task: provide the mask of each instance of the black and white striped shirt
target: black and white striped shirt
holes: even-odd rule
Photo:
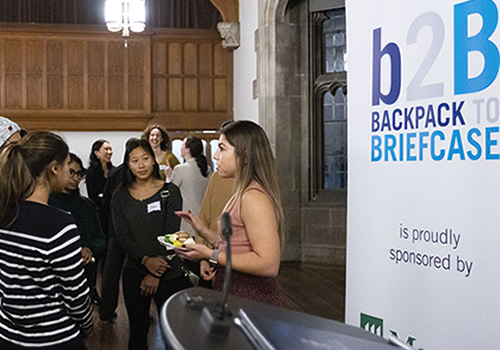
[[[14,345],[43,349],[66,344],[80,335],[80,329],[90,329],[92,325],[92,307],[89,296],[89,290],[82,265],[80,241],[76,226],[71,215],[56,208],[33,202],[21,202],[19,215],[14,224],[7,228],[0,228],[0,338]]]

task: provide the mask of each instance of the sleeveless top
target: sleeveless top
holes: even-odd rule
[[[282,291],[274,277],[266,277],[253,275],[232,270],[231,281],[229,294],[241,297],[279,306],[284,306],[284,296]],[[247,234],[246,229],[241,217],[241,202],[233,196],[226,205],[223,212],[226,212],[232,205],[232,209],[229,212],[232,224],[231,251],[233,255],[248,253],[253,251],[252,246]],[[219,265],[213,281],[213,286],[215,290],[222,290],[225,267]],[[220,251],[226,251],[226,243],[222,235],[220,220],[218,226],[218,234],[216,246]],[[256,181],[252,181],[245,191],[253,190],[257,190],[264,194],[270,199],[269,195],[265,191]]]

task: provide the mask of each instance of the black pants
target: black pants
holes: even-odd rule
[[[108,320],[112,318],[118,304],[119,292],[119,282],[125,257],[125,253],[115,235],[109,237],[106,257],[102,279],[101,288],[101,302],[99,306],[99,314],[101,320]]]
[[[160,280],[157,293],[152,297],[146,297],[141,295],[140,286],[145,275],[139,271],[133,268],[123,268],[123,274],[122,285],[129,322],[129,330],[130,336],[128,346],[128,350],[144,350],[148,348],[147,343],[147,337],[150,324],[149,320],[149,316],[151,299],[153,298],[159,313],[162,306],[171,295],[184,288],[184,283],[185,279],[182,277],[170,280]]]

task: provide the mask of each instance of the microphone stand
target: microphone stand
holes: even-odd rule
[[[190,296],[185,293],[185,305],[194,309],[202,309],[201,322],[203,326],[210,334],[218,336],[226,336],[232,324],[232,312],[226,305],[228,296],[231,277],[232,264],[231,245],[232,225],[229,213],[222,213],[221,223],[222,233],[226,243],[226,264],[224,280],[222,292],[222,301],[206,301],[200,296]]]

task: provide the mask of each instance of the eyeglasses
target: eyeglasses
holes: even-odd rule
[[[72,178],[76,177],[83,178],[85,176],[85,172],[81,170],[79,171],[74,171],[74,170],[70,168],[69,171],[71,179]]]

